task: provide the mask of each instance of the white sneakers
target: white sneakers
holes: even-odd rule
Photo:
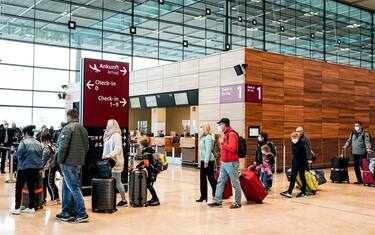
[[[18,209],[12,208],[10,211],[11,214],[18,215],[21,213],[21,209],[20,208]]]
[[[35,213],[35,209],[34,208],[30,209],[31,208],[27,208],[21,211],[23,213],[34,214]]]
[[[29,214],[33,214],[35,213],[35,209],[33,207],[32,209],[28,208],[20,208],[18,209],[12,208],[10,211],[11,214],[18,215],[22,212],[23,213]]]

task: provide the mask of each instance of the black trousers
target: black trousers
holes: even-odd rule
[[[1,173],[5,173],[5,169],[6,155],[8,150],[4,149],[0,149],[1,159]]]
[[[362,160],[366,158],[366,155],[363,155],[353,154],[353,158],[354,168],[356,176],[358,182],[362,183],[362,175],[361,171],[362,167]]]
[[[148,177],[147,180],[147,188],[149,191],[152,197],[152,200],[159,200],[155,190],[153,186],[156,181],[156,175],[153,180],[151,177]]]
[[[37,178],[39,174],[39,170],[37,169],[26,169],[24,170],[18,170],[17,175],[15,190],[15,209],[19,209],[21,205],[22,193],[22,189],[25,183],[27,183],[27,185],[29,193],[29,207],[30,209],[35,208],[35,185]]]
[[[214,173],[215,163],[214,161],[210,161],[207,168],[204,168],[204,161],[201,161],[200,172],[200,188],[201,198],[206,199],[208,198],[207,195],[208,194],[207,189],[207,178],[210,183],[212,190],[213,195],[216,191],[216,187],[217,183],[215,179]]]
[[[59,199],[59,193],[58,188],[55,182],[55,177],[59,167],[57,164],[56,166],[50,169],[46,170],[45,171],[45,176],[43,180],[43,187],[44,197],[44,201],[46,201],[47,195],[47,189],[52,201],[55,200]]]
[[[294,187],[297,175],[298,173],[300,176],[300,177],[302,184],[301,193],[306,193],[306,182],[305,173],[305,169],[301,168],[293,168],[292,166],[292,171],[291,176],[290,183],[288,191],[291,195]]]

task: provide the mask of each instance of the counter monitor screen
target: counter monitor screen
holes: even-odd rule
[[[141,108],[140,100],[139,97],[134,97],[136,98],[130,98],[131,109],[132,108]]]
[[[178,93],[174,94],[175,100],[176,105],[186,105],[190,104],[188,102],[187,93],[185,92],[183,93]]]
[[[145,98],[146,102],[146,106],[149,107],[157,107],[157,103],[156,96],[146,96]]]

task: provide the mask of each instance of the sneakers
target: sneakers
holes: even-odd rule
[[[287,191],[280,193],[280,195],[288,198],[292,198],[292,195]]]
[[[160,205],[160,201],[157,199],[155,200],[151,200],[147,202],[147,205],[150,206],[159,206]]]
[[[21,211],[20,207],[19,209],[12,208],[9,212],[14,215],[20,215]]]
[[[86,215],[82,217],[77,217],[73,220],[68,222],[76,224],[81,223],[87,223],[89,221],[89,217],[90,216]]]
[[[35,209],[34,208],[30,209],[31,208],[26,208],[20,212],[24,213],[33,214],[35,213]]]
[[[115,206],[120,207],[126,207],[128,204],[128,202],[126,201],[121,201]]]
[[[300,193],[295,197],[300,198],[305,198],[306,196],[306,194],[301,192],[302,193]]]
[[[211,207],[222,208],[222,204],[217,202],[211,202],[213,203],[208,203],[208,206]]]
[[[69,222],[75,220],[75,217],[73,216],[67,216],[67,217],[62,215],[62,213],[59,213],[61,214],[57,214],[55,217],[57,221],[58,220],[65,222]]]
[[[230,208],[231,209],[237,209],[241,208],[241,205],[236,203],[235,203],[231,205]]]

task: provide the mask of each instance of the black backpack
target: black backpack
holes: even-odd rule
[[[239,136],[237,132],[233,130],[231,130],[228,134],[228,138],[230,132],[234,132],[237,136],[238,140],[238,151],[237,149],[238,157],[241,158],[245,158],[247,153],[247,149],[246,140],[241,136]]]
[[[277,155],[276,148],[276,147],[272,142],[268,142],[267,144],[269,147],[271,152],[275,157]]]

